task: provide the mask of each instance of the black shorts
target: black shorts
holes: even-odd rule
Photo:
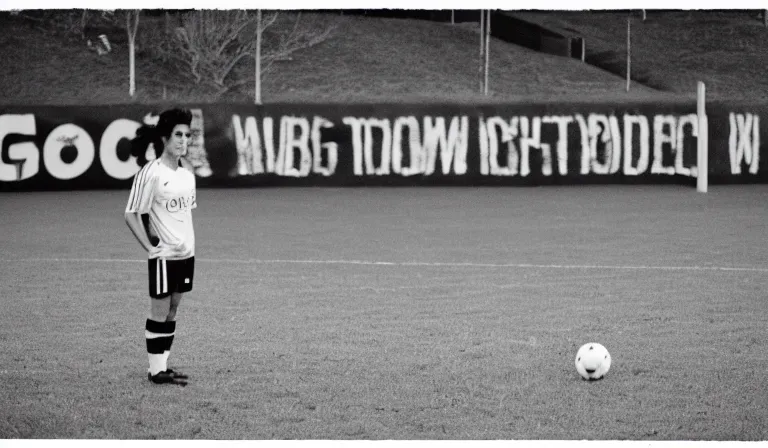
[[[193,286],[194,270],[194,257],[178,260],[170,260],[162,258],[154,258],[148,260],[149,281],[149,295],[153,298],[166,298],[176,291],[181,293],[191,291]]]

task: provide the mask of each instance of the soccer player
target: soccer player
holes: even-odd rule
[[[145,327],[145,333],[149,364],[148,379],[154,383],[186,385],[188,376],[168,368],[167,363],[175,333],[177,309],[184,293],[191,291],[193,286],[195,241],[191,210],[196,208],[196,181],[191,167],[185,159],[191,136],[191,112],[183,109],[170,109],[161,113],[156,125],[145,125],[138,129],[136,137],[131,142],[131,152],[137,159],[140,169],[135,176],[125,211],[126,223],[148,256],[150,311]],[[151,142],[157,158],[147,163],[146,155]]]

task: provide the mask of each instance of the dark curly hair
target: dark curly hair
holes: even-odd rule
[[[136,156],[138,166],[143,166],[147,163],[146,154],[147,149],[152,143],[157,159],[161,156],[164,147],[162,137],[169,138],[175,126],[180,124],[191,125],[192,117],[191,111],[187,109],[177,108],[162,111],[156,125],[143,124],[137,131],[135,137],[131,142],[131,155]]]

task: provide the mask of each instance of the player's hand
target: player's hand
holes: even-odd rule
[[[158,242],[158,244],[154,246],[150,247],[149,251],[148,249],[149,258],[157,258],[157,257],[162,250],[164,246],[162,242]]]

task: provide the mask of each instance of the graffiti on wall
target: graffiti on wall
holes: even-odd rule
[[[757,174],[759,167],[760,131],[759,126],[759,116],[751,113],[739,114],[731,112],[729,115],[729,136],[728,143],[731,174],[738,175],[742,173],[742,165],[746,163],[750,174]]]
[[[636,114],[612,115],[592,113],[588,114],[500,117],[502,116],[475,117],[479,155],[479,173],[485,176],[528,176],[533,173],[545,176],[574,174],[568,158],[577,158],[579,175],[623,174],[628,177],[646,174],[697,177],[696,148],[699,132],[699,120],[696,114],[659,114],[651,116]],[[260,121],[251,116],[232,115],[232,120],[238,157],[238,176],[271,173],[283,176],[305,177],[311,173],[332,176],[338,164],[339,142],[321,140],[321,130],[339,125],[348,127],[350,140],[353,175],[360,176],[461,175],[467,173],[471,141],[470,116],[404,116],[393,118],[343,117],[338,124],[322,116],[307,117],[285,116],[277,118],[265,117]],[[740,174],[742,164],[747,163],[750,173],[756,174],[759,166],[759,119],[758,115],[731,113],[729,130],[731,173]],[[533,167],[531,159],[535,151],[540,164]]]
[[[505,108],[491,110],[466,108],[459,113],[430,113],[374,116],[358,113],[352,106],[329,113],[316,112],[299,114],[300,105],[269,115],[270,108],[261,109],[212,105],[193,109],[192,131],[194,136],[187,156],[198,177],[257,177],[263,175],[287,178],[460,178],[513,178],[544,179],[558,176],[581,177],[622,176],[629,178],[660,176],[697,177],[698,115],[691,113],[628,113],[504,114]],[[140,125],[157,122],[156,112],[138,114],[126,107],[137,120],[84,107],[70,109],[74,118],[60,117],[49,111],[0,114],[0,182],[10,183],[43,178],[63,183],[92,175],[96,180],[127,181],[139,170],[134,157],[125,148]],[[710,141],[717,138],[718,146],[710,145],[710,159],[717,154],[720,172],[734,176],[760,174],[760,117],[758,113],[741,111],[722,113],[709,119]],[[152,147],[147,154],[149,161],[155,157]]]
[[[649,172],[653,174],[696,176],[695,160],[685,160],[683,151],[686,141],[695,146],[695,140],[698,136],[698,120],[695,114],[678,116],[670,115],[657,115],[650,119],[643,115],[617,115],[590,114],[586,116],[576,114],[571,116],[516,117],[506,120],[500,117],[481,118],[480,131],[481,173],[505,176],[528,176],[532,170],[530,156],[532,151],[541,152],[541,166],[535,167],[543,176],[551,176],[556,168],[557,173],[564,176],[569,174],[569,156],[578,157],[580,175],[595,174],[600,175],[621,173],[628,176],[635,176]],[[500,144],[505,144],[507,157],[503,164],[499,161]],[[664,164],[665,158],[671,158],[675,163],[668,165]],[[575,132],[578,138],[569,138]]]
[[[444,175],[452,174],[461,175],[467,172],[466,160],[468,140],[468,117],[452,117],[449,121],[442,117],[424,117],[421,123],[416,117],[408,116],[394,119],[345,117],[340,121],[351,130],[351,149],[353,174],[357,176],[368,175],[381,176],[393,174],[406,176],[435,173],[438,157],[441,162],[440,170]],[[321,140],[321,130],[334,127],[334,123],[328,119],[320,116],[310,118],[290,116],[284,116],[277,120],[266,116],[259,124],[254,117],[242,118],[238,115],[233,115],[232,124],[238,157],[238,175],[273,173],[284,176],[303,177],[313,173],[330,176],[334,174],[338,164],[339,142]]]
[[[118,149],[120,142],[132,139],[141,125],[139,121],[121,118],[109,122],[100,133],[90,132],[76,123],[65,123],[57,125],[45,135],[40,135],[35,114],[0,114],[0,147],[2,151],[0,159],[0,182],[11,182],[34,178],[43,167],[48,174],[58,180],[70,180],[82,175],[97,162],[109,178],[120,180],[130,179],[139,169],[135,158],[125,151],[121,153]],[[202,110],[194,109],[191,129],[194,137],[189,147],[187,158],[195,169],[195,175],[205,177],[212,175],[204,143]],[[142,121],[146,124],[155,124],[158,116],[150,111]],[[151,144],[146,155],[148,160],[153,160],[156,156]],[[42,148],[38,145],[37,141],[42,141]]]
[[[529,176],[533,170],[545,176],[570,174],[568,157],[576,157],[580,162],[579,175],[622,173],[633,177],[648,172],[654,174],[696,176],[695,160],[684,160],[685,144],[695,147],[698,134],[698,120],[696,115],[657,115],[651,118],[641,115],[610,116],[602,114],[557,116],[478,117],[476,124],[480,174],[488,176]],[[360,176],[461,175],[467,173],[470,142],[470,116],[432,117],[403,116],[392,119],[380,118],[344,117],[339,121],[349,130],[353,175]],[[314,173],[329,176],[334,173],[338,160],[338,142],[320,140],[320,130],[335,126],[329,119],[317,115],[311,118],[288,116],[278,118],[266,117],[259,122],[256,118],[232,115],[232,125],[238,157],[237,176],[270,173],[286,176],[302,177]],[[534,150],[540,154],[540,166],[531,166],[531,154]],[[675,161],[665,166],[664,160],[669,157]]]

